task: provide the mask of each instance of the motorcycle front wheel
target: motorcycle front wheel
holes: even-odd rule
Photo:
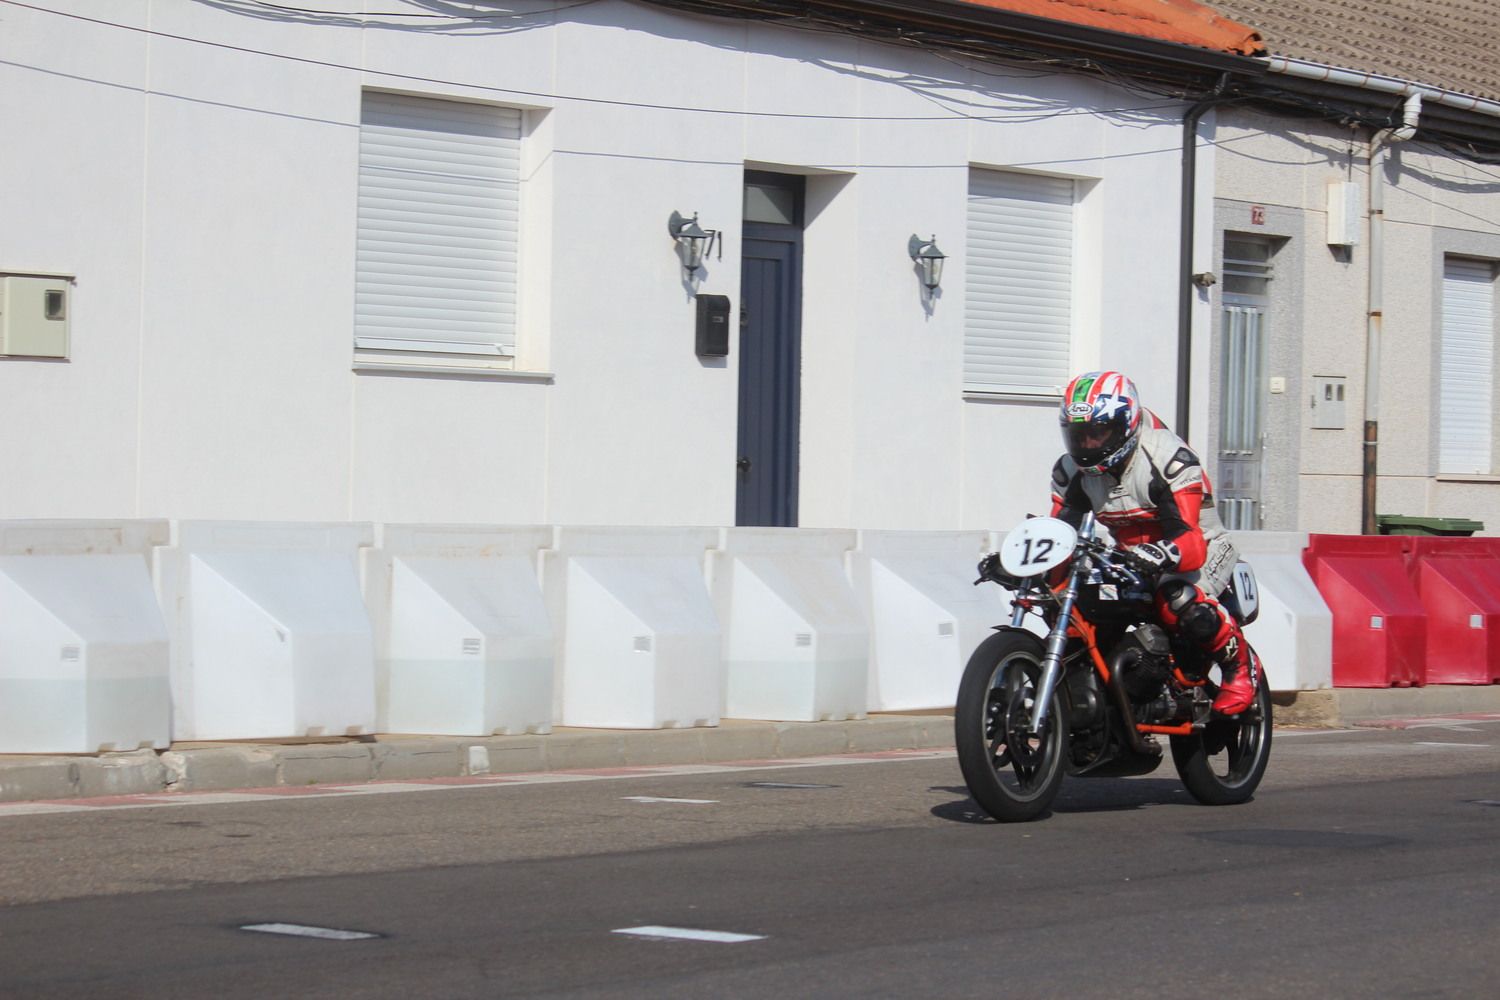
[[[1269,688],[1262,672],[1255,700],[1247,710],[1238,716],[1215,718],[1201,731],[1188,736],[1173,736],[1170,741],[1173,761],[1184,785],[1196,800],[1206,805],[1231,805],[1248,801],[1253,795],[1265,772],[1269,759],[1272,736],[1272,707]]]
[[[1066,770],[1067,742],[1066,718],[1058,690],[1053,692],[1047,720],[1039,733],[1030,733],[1030,722],[1042,675],[1043,643],[1032,634],[1016,631],[1000,631],[984,640],[969,659],[959,687],[955,712],[955,744],[962,773],[973,798],[989,815],[1002,822],[1020,822],[1035,819],[1046,811],[1057,794]]]

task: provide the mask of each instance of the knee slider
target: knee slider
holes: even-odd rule
[[[1162,584],[1160,594],[1171,614],[1180,621],[1186,616],[1193,605],[1197,602],[1198,596],[1196,588],[1180,580],[1170,580]]]
[[[1202,644],[1209,643],[1218,633],[1222,624],[1221,618],[1214,607],[1206,602],[1198,601],[1180,617],[1181,626],[1184,632],[1193,639]]]

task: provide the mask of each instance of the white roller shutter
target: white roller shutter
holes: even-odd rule
[[[365,94],[361,116],[355,335],[357,347],[511,355],[515,344],[521,112],[513,109],[371,92]]]
[[[1487,474],[1491,472],[1493,389],[1494,292],[1495,268],[1490,262],[1447,257],[1443,277],[1439,472],[1462,474]]]
[[[1052,395],[1068,380],[1070,367],[1074,209],[1074,182],[1063,179],[973,168],[969,181],[965,318],[964,378],[967,391]]]

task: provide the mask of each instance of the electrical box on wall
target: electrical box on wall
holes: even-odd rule
[[[1363,211],[1363,200],[1362,187],[1359,183],[1350,181],[1330,181],[1327,186],[1327,243],[1332,246],[1352,246],[1358,245]]]
[[[698,295],[696,299],[697,311],[696,334],[696,354],[701,357],[726,357],[729,353],[729,335],[730,301],[726,295]]]
[[[69,346],[69,320],[71,279],[59,276],[0,274],[0,355],[48,358],[67,358]]]
[[[1347,378],[1343,376],[1330,376],[1314,375],[1311,379],[1311,428],[1316,429],[1344,429],[1346,425],[1346,397]]]

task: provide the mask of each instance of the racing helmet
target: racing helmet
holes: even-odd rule
[[[1065,389],[1059,412],[1059,420],[1065,448],[1082,473],[1097,475],[1124,462],[1138,443],[1143,411],[1136,387],[1130,379],[1116,371],[1096,371],[1075,376]]]

